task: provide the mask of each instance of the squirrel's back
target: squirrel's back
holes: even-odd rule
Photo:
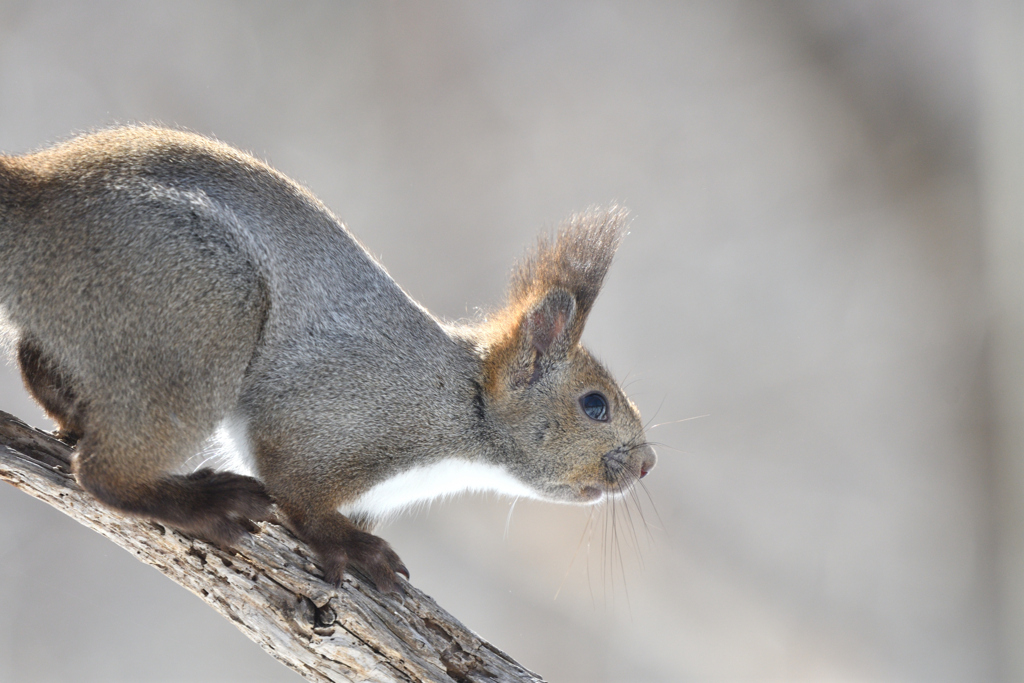
[[[46,211],[31,210],[31,218],[14,221],[20,229],[4,228],[3,246],[30,259],[39,253],[39,231],[45,232],[48,242],[61,244],[60,253],[75,255],[101,244],[126,258],[129,266],[155,258],[182,258],[182,239],[193,240],[197,249],[188,255],[198,263],[206,261],[228,271],[253,267],[264,280],[270,295],[288,316],[270,321],[272,326],[305,327],[328,305],[336,307],[348,302],[403,317],[397,324],[411,323],[403,292],[330,211],[309,192],[258,159],[209,138],[175,130],[140,126],[100,131],[24,157],[4,157],[0,163],[0,203],[9,214],[28,202],[46,206]],[[358,326],[362,320],[352,309],[349,322]],[[39,221],[41,213],[58,220]]]

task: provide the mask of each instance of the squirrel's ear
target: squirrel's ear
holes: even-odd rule
[[[554,238],[542,237],[538,242],[536,249],[524,258],[513,273],[509,289],[509,306],[520,310],[529,307],[528,319],[539,315],[538,322],[551,316],[551,325],[558,326],[559,315],[563,315],[566,336],[566,350],[579,341],[587,317],[596,299],[626,227],[628,214],[624,209],[614,206],[604,210],[595,210],[573,216],[561,226]],[[564,303],[566,297],[572,300],[572,315],[564,316],[568,307]],[[541,302],[531,306],[534,301]]]
[[[554,290],[521,315],[507,340],[509,344],[507,353],[498,353],[494,357],[502,359],[505,364],[503,374],[513,386],[527,386],[536,383],[550,367],[551,363],[564,359],[574,342],[571,336],[577,309],[575,299],[566,290]]]
[[[533,350],[540,355],[561,356],[569,351],[569,336],[576,314],[576,301],[566,290],[554,290],[524,315],[522,325],[523,331]]]

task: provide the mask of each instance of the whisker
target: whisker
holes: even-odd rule
[[[653,544],[654,539],[644,513],[640,498],[637,493],[637,486],[631,486],[628,490],[628,494],[633,502],[644,528],[649,544]],[[637,554],[643,569],[643,558],[638,545]],[[635,537],[635,529],[634,536]]]
[[[606,608],[608,604],[609,588],[609,580],[611,583],[611,592],[612,604],[614,607],[614,563],[613,559],[614,545],[614,507],[607,500],[605,504],[604,535],[604,550],[606,557],[603,563],[603,585]]]
[[[649,445],[656,446],[660,448],[664,448],[675,451],[682,454],[687,455],[692,455],[692,453],[683,450],[669,445],[662,442],[648,441],[647,444]]]
[[[648,425],[655,420],[664,404],[667,399],[667,394],[665,394],[660,402],[658,407],[655,412],[652,416],[644,426],[643,429],[646,430]]]
[[[553,600],[557,600],[571,569],[574,562],[577,556],[589,529],[593,518],[593,509],[587,519],[588,520],[568,566],[560,584],[554,596]]]
[[[519,495],[513,498],[513,499],[509,508],[504,531],[504,540],[508,540],[510,528],[511,521],[513,513],[515,506],[519,499]]]
[[[209,462],[219,456],[215,453],[214,453],[206,455],[195,469],[197,470],[201,469]],[[204,454],[201,452],[193,457],[201,456]]]
[[[654,500],[646,486],[641,479],[636,482],[644,492],[648,500],[658,519],[659,526],[659,531],[665,532],[665,525],[661,517]]]
[[[588,588],[590,595],[592,604],[596,609],[596,600],[594,595],[593,586],[590,570],[590,561],[594,527],[593,520],[596,509],[591,507],[586,529],[590,529],[587,538],[587,576]]]
[[[629,389],[629,387],[636,383],[641,378],[635,378],[628,382],[624,383],[620,383],[620,387],[621,387],[624,393]]]
[[[189,467],[191,462],[197,458],[201,457],[203,454],[203,450],[193,454],[187,458],[183,464],[183,467]]]
[[[625,514],[629,524],[629,529],[640,568],[643,569],[644,565],[642,553],[636,531],[634,520],[630,511],[629,500],[626,496],[627,491],[623,491],[622,501]],[[638,510],[638,512],[642,516],[642,512]]]
[[[627,602],[627,611],[629,611],[631,623],[633,618],[631,607],[631,601],[628,589],[628,585],[627,576],[624,563],[621,542],[618,541],[618,531],[615,514],[615,510],[617,507],[617,501],[613,508],[613,516],[614,536],[616,540],[616,552],[623,581],[623,586],[625,595]],[[614,581],[613,583],[613,591],[614,589]]]
[[[644,429],[652,429],[663,426],[681,423],[712,416],[709,414],[703,414],[682,419],[668,422],[661,423],[654,425],[649,426]]]

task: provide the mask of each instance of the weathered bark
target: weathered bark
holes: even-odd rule
[[[311,551],[282,526],[266,523],[260,532],[240,542],[235,549],[223,549],[147,520],[129,517],[106,508],[79,487],[70,472],[70,447],[0,410],[0,478],[92,528],[195,593],[275,657],[311,681],[481,681],[541,681],[495,647],[477,637],[420,591],[405,582],[406,596],[381,595],[366,579],[347,575],[340,589],[323,582]]]

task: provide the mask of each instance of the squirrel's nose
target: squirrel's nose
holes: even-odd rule
[[[646,445],[641,449],[642,457],[640,472],[640,478],[644,478],[655,465],[657,461],[657,456],[652,446]]]

